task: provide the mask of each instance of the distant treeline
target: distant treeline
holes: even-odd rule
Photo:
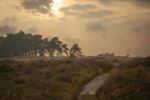
[[[5,36],[0,36],[0,57],[5,57],[22,56],[43,56],[47,55],[51,57],[56,56],[74,57],[78,56],[82,54],[81,49],[77,43],[73,44],[71,48],[68,48],[68,45],[59,40],[59,38],[58,37],[54,37],[50,39],[48,38],[43,38],[43,36],[39,35],[35,35],[28,33],[26,33],[22,31],[15,33],[6,33],[8,34],[4,37]]]

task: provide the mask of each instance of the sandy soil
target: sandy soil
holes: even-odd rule
[[[91,81],[84,85],[82,91],[80,92],[80,96],[85,94],[94,95],[95,95],[96,91],[102,86],[108,77],[110,75],[107,73],[105,74],[104,74],[97,76],[92,80]]]

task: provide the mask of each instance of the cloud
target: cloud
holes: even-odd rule
[[[24,8],[25,9],[30,11],[34,13],[48,14],[50,14],[51,8],[51,6],[50,5],[54,2],[51,0],[23,0],[22,5]]]
[[[12,27],[8,25],[3,25],[5,26],[0,26],[0,35],[3,35],[7,33],[16,31],[18,29],[16,27]]]
[[[136,34],[141,35],[139,34],[144,34],[150,36],[150,20],[147,19],[149,18],[142,18],[144,19],[135,20],[133,23],[131,22],[127,24],[132,24],[132,28],[131,26],[129,30],[130,30],[130,31],[135,33]]]
[[[97,20],[96,22],[92,22],[88,23],[86,28],[88,28],[86,29],[92,32],[101,32],[106,31],[106,27],[104,25],[101,21],[98,22]]]
[[[81,11],[79,10],[85,11],[92,10],[90,9],[95,9],[96,7],[97,6],[93,5],[85,4],[87,5],[83,4],[74,4],[76,5],[72,5],[68,7],[65,7],[60,10],[64,11],[71,10]]]
[[[92,19],[104,17],[108,16],[113,14],[113,11],[102,9],[100,9],[100,10],[95,7],[97,6],[86,4],[88,5],[75,4],[77,5],[70,5],[72,6],[62,8],[60,11],[64,13],[64,16],[71,17],[79,18],[82,19],[80,18],[85,19]]]
[[[76,38],[65,38],[65,42],[73,44],[74,43],[78,43],[80,40]]]
[[[88,30],[88,32],[89,32],[96,35],[96,33],[98,37],[99,36],[103,38],[106,38],[108,34],[107,33],[107,29],[108,29],[106,25],[105,26],[102,22],[98,21],[100,22],[97,21],[95,22],[91,22],[86,25],[86,30]]]
[[[28,29],[27,32],[36,33],[39,31],[37,27],[32,27]]]
[[[2,20],[1,23],[6,24],[8,24],[11,25],[9,24],[13,25],[17,23],[18,22],[18,18],[17,20],[16,16],[10,16],[12,17],[7,17]]]
[[[96,0],[103,4],[111,4],[113,0]]]
[[[118,2],[123,2],[121,3],[128,2],[129,2],[137,6],[147,8],[148,7],[149,9],[150,5],[150,0],[97,0],[102,4],[108,5]]]
[[[150,0],[133,0],[133,3],[138,6],[146,8],[149,8],[150,6]]]

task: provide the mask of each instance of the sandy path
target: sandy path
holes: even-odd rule
[[[83,86],[83,88],[79,95],[80,96],[85,94],[94,95],[95,95],[96,91],[101,87],[108,77],[110,75],[107,73],[105,74],[104,74],[97,76],[92,80]]]

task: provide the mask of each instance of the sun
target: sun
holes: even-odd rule
[[[59,10],[64,4],[64,0],[53,0],[53,3],[51,8],[53,13],[56,15],[59,15],[60,14]]]

